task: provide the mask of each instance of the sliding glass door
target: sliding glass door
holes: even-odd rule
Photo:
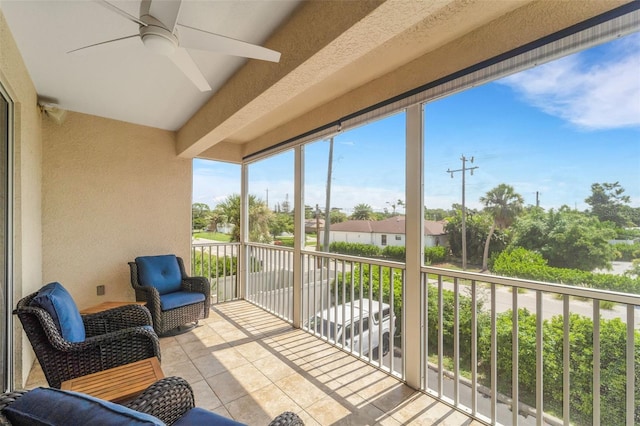
[[[11,141],[12,106],[8,96],[0,85],[0,384],[2,391],[8,390],[11,378],[10,367],[11,346],[10,331],[11,295],[9,281],[9,234],[9,210],[10,200],[9,181],[10,163],[9,148]]]

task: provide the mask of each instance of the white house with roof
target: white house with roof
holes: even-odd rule
[[[395,216],[387,219],[378,221],[368,220],[351,220],[330,225],[329,234],[329,243],[338,242],[359,243],[364,244],[375,245],[381,248],[388,246],[405,246],[405,216]],[[424,220],[424,247],[444,246],[448,244],[446,232],[444,228],[445,221],[434,221]],[[320,231],[319,239],[324,239],[324,229]]]

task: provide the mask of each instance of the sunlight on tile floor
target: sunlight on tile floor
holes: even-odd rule
[[[209,319],[200,322],[201,326],[185,334],[160,339],[162,355],[162,366],[165,376],[181,376],[190,383],[195,393],[196,405],[250,425],[267,425],[271,419],[284,411],[294,411],[309,425],[481,425],[462,414],[420,392],[415,391],[397,380],[318,339],[303,331],[292,328],[289,324],[245,301],[237,301],[214,306]],[[46,380],[37,364],[32,370],[26,387],[46,386]]]

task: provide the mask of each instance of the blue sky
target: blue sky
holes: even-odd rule
[[[543,208],[557,208],[564,204],[581,210],[588,207],[583,200],[590,195],[590,184],[619,181],[636,208],[640,205],[640,34],[635,34],[485,85],[429,103],[425,107],[425,203],[428,208],[449,208],[452,204],[461,202],[461,173],[455,173],[453,178],[445,171],[461,169],[461,156],[474,157],[474,175],[466,174],[466,199],[468,207],[480,208],[479,197],[500,183],[511,184],[524,198],[526,204],[535,204],[537,191]],[[331,205],[349,213],[356,204],[365,203],[380,211],[404,199],[404,112],[340,134],[334,138]],[[264,200],[268,190],[270,207],[285,200],[293,201],[293,152],[288,152],[251,165],[249,169],[249,191]],[[194,160],[193,202],[202,202],[213,206],[230,194],[239,192],[240,166],[200,160]],[[329,142],[320,141],[306,146],[305,189],[305,204],[324,206]]]

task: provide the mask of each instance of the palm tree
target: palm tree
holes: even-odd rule
[[[249,241],[254,242],[271,242],[269,227],[269,221],[273,213],[269,210],[265,202],[250,193],[249,198]],[[228,196],[225,200],[217,205],[213,212],[214,215],[227,223],[234,225],[231,238],[232,242],[240,241],[240,194],[233,194]]]
[[[372,219],[373,215],[373,210],[370,205],[363,203],[359,203],[361,204],[356,205],[351,216],[351,219],[356,220],[368,220]]]
[[[486,193],[484,197],[480,197],[480,201],[485,207],[485,211],[492,215],[493,219],[493,223],[490,229],[485,243],[482,266],[482,271],[486,271],[488,258],[490,240],[496,228],[501,229],[508,228],[523,208],[524,201],[522,196],[516,192],[512,186],[505,184],[501,184]]]

